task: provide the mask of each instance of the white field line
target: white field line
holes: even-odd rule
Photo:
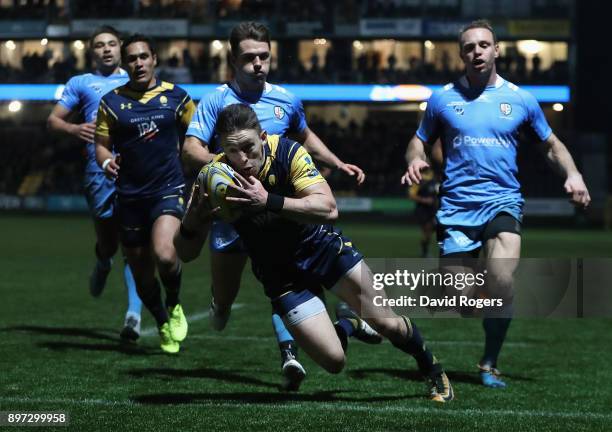
[[[215,332],[211,334],[202,334],[190,335],[188,339],[199,339],[210,340],[221,339],[237,341],[244,341],[263,342],[277,340],[272,336],[267,337],[263,336],[247,336],[225,335],[221,332],[219,333]],[[427,344],[438,345],[461,346],[482,346],[484,342],[482,341],[466,341],[438,340],[426,339]],[[509,347],[524,348],[533,347],[534,343],[518,342],[505,342],[504,347],[511,346]]]
[[[176,407],[183,405],[235,409],[251,408],[276,410],[301,411],[305,409],[313,409],[331,411],[338,411],[379,413],[434,414],[438,416],[460,417],[465,416],[491,417],[495,416],[514,417],[525,417],[529,418],[538,417],[585,420],[612,420],[612,414],[589,412],[565,412],[530,410],[467,409],[451,409],[452,404],[435,407],[419,407],[397,406],[382,407],[378,406],[359,404],[316,402],[306,402],[292,401],[289,397],[287,402],[270,404],[266,403],[222,403],[199,401],[187,404],[170,404]],[[115,401],[102,399],[56,399],[12,397],[0,397],[0,402],[9,403],[26,403],[72,405],[107,406],[120,406],[131,407],[148,405],[126,400]]]
[[[187,316],[187,322],[190,323],[202,320],[209,317],[209,311],[202,312]],[[158,331],[157,327],[148,327],[141,330],[141,336],[146,337],[150,336],[157,335]],[[238,303],[232,305],[232,310],[236,310],[244,307],[244,304]]]

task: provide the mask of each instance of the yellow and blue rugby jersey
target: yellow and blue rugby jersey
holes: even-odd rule
[[[301,223],[266,210],[255,212],[244,213],[233,225],[242,239],[251,258],[256,275],[262,273],[258,269],[274,266],[276,268],[284,263],[292,265],[299,264],[305,248],[312,247],[311,240],[323,225]],[[277,135],[269,135],[267,142],[264,146],[265,158],[264,164],[258,176],[265,189],[269,192],[288,197],[295,197],[296,193],[316,184],[326,182],[314,164],[310,155],[299,143]],[[228,163],[225,153],[216,155],[215,160]]]
[[[133,91],[127,84],[115,89],[102,97],[98,111],[96,134],[110,137],[114,153],[120,154],[120,170],[116,185],[119,196],[127,199],[146,198],[163,195],[184,186],[184,180],[180,158],[180,150],[186,129],[195,110],[195,105],[187,93],[181,88],[173,84],[161,81],[157,87],[143,92]]]

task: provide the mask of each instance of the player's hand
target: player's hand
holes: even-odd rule
[[[118,177],[119,173],[121,158],[119,154],[118,154],[112,157],[109,162],[104,169],[104,172],[107,177],[111,179],[115,179]]]
[[[89,143],[94,142],[94,139],[96,127],[96,122],[90,122],[88,123],[82,123],[74,126],[76,126],[73,134],[80,139],[85,141]]]
[[[248,179],[236,172],[235,174],[240,184],[230,184],[227,186],[238,194],[238,196],[226,195],[226,200],[241,206],[257,209],[261,209],[265,208],[268,196],[268,191],[266,191],[261,182],[253,176],[249,176]]]
[[[579,174],[573,174],[568,176],[565,182],[564,187],[566,192],[570,197],[570,202],[574,205],[586,208],[591,201],[590,195],[581,175]]]
[[[421,171],[431,166],[426,162],[420,158],[416,158],[409,164],[407,170],[401,179],[401,184],[406,184],[410,186],[414,184],[420,184],[421,180],[422,180]]]
[[[357,185],[361,185],[364,181],[366,176],[362,169],[355,165],[341,162],[337,168],[345,173],[350,176],[355,178]]]
[[[191,231],[200,231],[205,224],[209,222],[213,215],[220,210],[220,206],[212,209],[207,194],[196,181],[193,187],[182,222],[185,228]]]

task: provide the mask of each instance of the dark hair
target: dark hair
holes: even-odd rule
[[[128,46],[134,43],[138,42],[142,42],[147,43],[152,55],[156,55],[156,51],[154,43],[152,39],[140,33],[136,33],[131,35],[124,39],[123,43],[121,47],[121,56],[123,60],[126,55],[126,51]]]
[[[243,104],[233,104],[225,107],[218,116],[216,126],[217,135],[224,136],[237,131],[244,130],[253,129],[259,132],[262,130],[256,114],[250,106]]]
[[[268,28],[263,24],[250,21],[248,22],[243,22],[235,26],[231,31],[229,40],[230,44],[231,54],[234,56],[238,55],[240,42],[244,40],[250,39],[261,42],[267,42],[268,46],[271,47],[270,38],[270,34]]]
[[[460,49],[462,48],[462,38],[463,34],[469,30],[477,28],[481,28],[489,30],[493,36],[494,45],[498,43],[497,37],[495,32],[489,21],[485,19],[478,19],[464,26],[460,29],[458,37],[458,41]]]
[[[94,40],[98,35],[106,33],[114,35],[121,43],[121,33],[115,28],[109,25],[103,25],[96,28],[91,35],[89,41],[89,45],[90,49],[93,49],[93,46]]]

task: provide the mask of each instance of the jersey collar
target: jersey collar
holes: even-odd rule
[[[466,75],[463,75],[459,80],[459,84],[463,87],[467,89],[471,89],[470,88],[469,82]],[[499,88],[503,85],[505,81],[502,77],[497,74],[496,75],[496,80],[494,86],[486,86],[489,87]]]
[[[120,68],[118,73],[112,74],[106,77],[128,76],[127,75],[127,71],[123,70],[125,69]],[[100,72],[99,70],[95,70],[94,73],[94,75],[101,76],[103,76]]]
[[[244,99],[249,99],[249,98],[252,94],[247,92],[243,92],[238,83],[235,79],[229,83],[229,87],[240,97]],[[264,88],[262,94],[268,94],[271,90],[272,92],[272,85],[266,82],[265,81]]]

